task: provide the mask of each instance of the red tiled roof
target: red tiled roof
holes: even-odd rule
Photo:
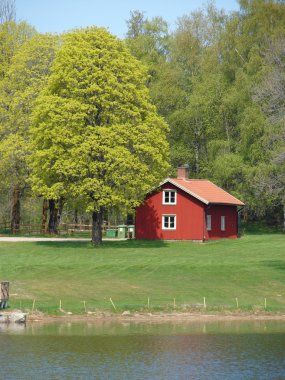
[[[227,204],[232,205],[243,206],[244,203],[219,187],[207,180],[191,179],[187,179],[167,178],[162,184],[169,182],[206,204],[214,203],[217,204]]]

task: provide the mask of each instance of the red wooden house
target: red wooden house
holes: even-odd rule
[[[178,174],[177,178],[168,178],[163,181],[158,189],[148,194],[144,202],[136,210],[136,239],[143,239],[189,240],[205,241],[203,240],[226,238],[237,238],[238,232],[238,207],[244,206],[244,203],[239,200],[211,182],[207,180],[188,179],[188,166],[178,168]]]

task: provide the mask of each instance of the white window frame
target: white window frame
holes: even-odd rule
[[[164,189],[163,192],[163,205],[176,205],[177,203],[177,191],[172,189]],[[168,198],[169,200],[169,202],[166,201],[166,193],[170,193],[174,193],[174,202],[171,202],[171,194],[169,194]]]
[[[212,215],[207,215],[206,225],[207,227],[207,231],[211,231],[212,229]]]
[[[226,231],[226,217],[225,216],[221,216],[221,231]]]
[[[176,215],[171,215],[173,214],[169,215],[168,214],[166,215],[162,215],[162,229],[165,230],[176,230]],[[173,220],[174,224],[174,227],[171,227],[169,226],[171,222],[170,221],[169,219],[168,220],[168,227],[165,227],[165,220],[166,218],[174,218]]]

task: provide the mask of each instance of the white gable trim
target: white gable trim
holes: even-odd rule
[[[159,186],[161,186],[165,184],[166,183],[170,183],[180,189],[197,199],[201,201],[203,203],[207,205],[211,203],[209,202],[195,193],[191,191],[183,186],[179,185],[174,181],[170,178],[168,178],[161,182]]]

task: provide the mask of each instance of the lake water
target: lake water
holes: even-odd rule
[[[285,379],[285,322],[269,321],[264,322],[166,323],[127,323],[104,322],[93,324],[81,323],[57,323],[45,325],[11,326],[0,326],[0,379],[96,379],[100,380],[125,379],[158,379],[189,379],[200,380],[221,379],[226,380],[251,379],[278,380]]]

